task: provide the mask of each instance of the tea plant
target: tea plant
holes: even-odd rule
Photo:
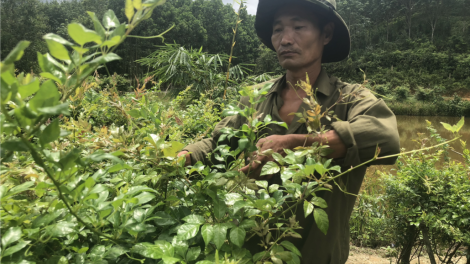
[[[463,153],[461,153],[464,163],[453,161],[448,158],[449,145],[445,145],[437,151],[421,151],[408,156],[401,157],[398,163],[397,175],[391,175],[385,178],[386,190],[386,197],[391,218],[395,220],[395,238],[401,247],[399,259],[400,263],[406,263],[410,260],[413,246],[418,242],[418,248],[425,249],[432,263],[437,263],[434,255],[437,255],[441,263],[451,263],[457,252],[463,246],[470,249],[470,172],[468,168],[470,164],[470,154],[465,142],[461,141]],[[430,138],[422,135],[418,142],[422,148],[434,141],[441,143],[445,141],[437,133],[429,122]],[[444,125],[448,130],[455,133],[463,126],[463,118],[456,126]],[[439,162],[444,162],[440,166]]]
[[[324,234],[328,231],[328,218],[324,210],[328,204],[315,194],[322,190],[330,190],[335,179],[354,169],[343,172],[326,157],[328,146],[317,143],[286,151],[286,157],[267,150],[261,153],[256,148],[257,141],[263,137],[263,131],[270,125],[285,125],[266,116],[261,120],[261,113],[256,113],[255,104],[264,101],[269,85],[259,89],[245,87],[240,92],[242,96],[248,96],[250,104],[242,108],[231,104],[223,111],[224,115],[240,115],[248,120],[240,129],[225,129],[223,137],[237,140],[239,148],[232,150],[220,144],[212,156],[218,163],[208,167],[198,162],[189,168],[184,167],[184,157],[175,157],[184,144],[178,141],[187,133],[200,132],[200,128],[184,119],[192,118],[176,112],[176,106],[181,104],[182,96],[171,103],[164,104],[150,100],[143,90],[128,103],[114,93],[111,101],[127,120],[126,126],[105,126],[92,128],[86,119],[68,119],[75,95],[88,96],[82,82],[98,68],[119,57],[112,52],[142,20],[148,18],[153,9],[163,2],[157,1],[126,0],[125,13],[130,23],[119,24],[112,11],[105,12],[102,24],[91,11],[95,32],[73,22],[68,27],[70,36],[78,45],[50,33],[45,37],[50,53],[37,55],[42,72],[41,76],[50,80],[41,83],[32,75],[14,75],[14,63],[20,59],[29,42],[21,42],[2,63],[1,92],[2,159],[0,197],[3,234],[0,258],[5,263],[69,263],[109,262],[130,263],[251,263],[255,262],[300,263],[300,253],[293,244],[282,239],[290,236],[300,237],[296,231],[299,227],[292,210],[302,204],[306,216],[312,214],[317,225]],[[299,86],[309,95],[305,100],[312,109],[300,114],[313,137],[326,131],[319,121],[323,117],[334,118],[331,112],[321,112],[312,87],[307,80]],[[274,185],[248,178],[239,168],[244,165],[246,156],[254,159],[254,155],[271,155],[278,163],[270,162],[262,169],[262,176],[280,172],[282,184]],[[243,244],[251,238],[257,238],[264,250],[252,256]],[[205,118],[217,121],[217,115],[213,113]]]

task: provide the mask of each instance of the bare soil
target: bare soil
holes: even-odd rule
[[[387,256],[387,251],[384,249],[379,249],[363,248],[351,246],[348,260],[345,264],[387,264],[396,263],[396,259],[393,257]],[[429,258],[423,255],[418,258],[413,259],[410,264],[430,264]],[[462,257],[459,261],[454,264],[466,264],[466,258]],[[436,255],[436,263],[441,263]],[[454,258],[454,261],[458,259],[459,258]]]

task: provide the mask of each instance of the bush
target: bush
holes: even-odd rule
[[[418,87],[417,91],[415,93],[415,98],[419,101],[425,101],[429,102],[435,100],[437,96],[436,92],[434,90],[421,87]]]
[[[404,156],[399,159],[396,175],[389,175],[385,177],[387,207],[390,213],[390,219],[395,222],[394,240],[401,247],[400,259],[405,263],[410,260],[411,250],[417,241],[420,246],[425,245],[428,255],[433,257],[436,253],[442,263],[449,263],[457,250],[461,246],[466,246],[470,252],[470,177],[469,179],[470,152],[466,147],[465,142],[461,141],[464,150],[463,155],[464,163],[454,161],[450,162],[447,153],[449,146],[445,145],[438,151],[419,151],[409,156]],[[431,126],[429,126],[430,136],[440,144],[444,141]],[[429,142],[427,137],[422,136],[419,143],[420,148]],[[457,125],[450,129],[459,130],[463,125],[463,118]]]
[[[405,86],[400,86],[396,88],[395,89],[395,96],[396,100],[404,101],[407,100],[410,94],[410,90],[409,87]]]
[[[375,88],[375,92],[380,95],[385,96],[390,95],[392,92],[390,88],[390,85],[377,85],[373,88]]]
[[[102,89],[114,90],[115,89],[119,92],[123,93],[124,92],[131,92],[134,90],[133,89],[130,82],[127,78],[127,76],[118,75],[117,73],[113,73],[115,74],[111,76],[105,76],[100,79],[100,83],[99,84]]]

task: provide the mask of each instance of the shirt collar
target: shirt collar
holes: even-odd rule
[[[330,78],[326,72],[326,71],[323,67],[314,85],[313,86],[314,89],[319,89],[317,91],[325,95],[326,96],[330,96],[333,88],[332,87],[330,82]],[[286,83],[286,77],[285,73],[282,77],[275,81],[274,85],[272,86],[267,95],[269,95],[272,93],[277,93],[280,95],[283,88],[285,87]]]

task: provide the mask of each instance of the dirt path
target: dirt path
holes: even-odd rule
[[[386,250],[382,249],[358,248],[360,247],[351,246],[350,252],[348,260],[346,264],[387,264],[396,263],[394,258],[387,257],[387,253]],[[417,258],[411,261],[411,264],[430,264],[429,258],[426,256],[421,256],[419,260]],[[467,259],[463,256],[457,264],[465,264]],[[440,262],[436,256],[437,263],[441,263]]]

